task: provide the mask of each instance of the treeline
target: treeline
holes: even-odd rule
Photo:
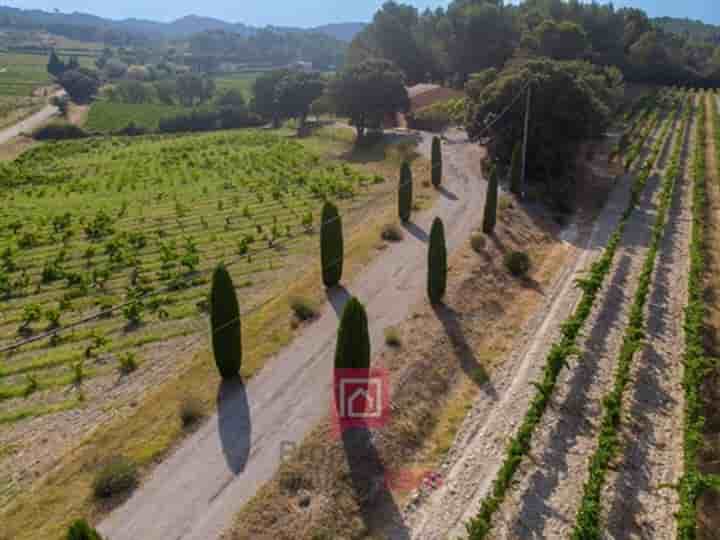
[[[612,65],[620,69],[627,80],[671,85],[712,86],[720,85],[720,49],[715,44],[665,30],[650,19],[641,9],[615,9],[612,4],[582,3],[578,0],[528,0],[517,6],[504,4],[503,0],[453,0],[446,9],[427,10],[421,13],[416,8],[391,1],[384,4],[374,17],[373,22],[353,40],[348,53],[348,63],[357,63],[369,57],[386,58],[396,63],[405,74],[409,82],[443,81],[461,88],[472,74],[490,68],[500,68],[513,57],[547,57],[557,60],[584,60],[600,66]]]

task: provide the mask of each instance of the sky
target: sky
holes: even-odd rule
[[[118,2],[91,0],[0,0],[0,4],[25,9],[43,9],[49,11],[57,9],[63,12],[79,11],[115,19],[132,17],[163,21],[170,21],[189,14],[193,14],[218,18],[231,22],[240,22],[255,26],[271,25],[308,27],[337,22],[369,21],[374,13],[382,4],[384,0],[205,0],[199,3],[195,0],[125,0]],[[720,25],[720,8],[717,0],[614,0],[615,7],[640,7],[653,16],[686,17]],[[404,3],[412,4],[421,9],[448,4],[448,0],[400,0]],[[520,0],[510,0],[515,3]]]

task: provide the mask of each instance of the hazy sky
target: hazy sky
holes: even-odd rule
[[[189,14],[194,14],[215,17],[234,22],[241,22],[252,25],[263,26],[268,24],[306,27],[332,22],[365,21],[370,19],[383,0],[205,0],[201,2],[186,0],[126,0],[115,2],[92,0],[0,0],[0,4],[21,8],[37,8],[51,11],[56,8],[64,12],[80,11],[117,19],[131,17],[168,21]],[[717,0],[615,0],[616,7],[631,6],[643,8],[652,16],[663,15],[692,18],[720,24],[720,7]],[[403,0],[420,8],[446,5],[449,0]]]

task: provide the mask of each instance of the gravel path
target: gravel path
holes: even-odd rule
[[[647,345],[636,358],[631,374],[630,389],[624,405],[623,439],[625,447],[616,469],[609,474],[604,493],[604,522],[608,524],[607,536],[614,539],[637,539],[670,540],[676,537],[675,513],[680,509],[677,491],[668,487],[678,481],[682,473],[683,438],[682,427],[683,410],[682,365],[684,346],[684,309],[687,304],[687,276],[689,272],[689,247],[691,224],[692,173],[689,149],[693,148],[694,128],[685,137],[682,157],[685,166],[683,180],[678,183],[659,257],[647,310]]]
[[[276,471],[287,443],[298,443],[330,410],[332,364],[339,314],[349,294],[357,295],[366,305],[369,314],[371,342],[375,353],[384,346],[384,329],[403,321],[425,294],[427,236],[433,216],[443,217],[449,251],[465,243],[481,219],[486,184],[477,175],[481,158],[479,146],[468,143],[464,133],[453,132],[444,146],[445,164],[444,186],[433,209],[418,215],[406,230],[405,240],[388,248],[345,290],[335,291],[318,319],[244,387],[226,386],[219,389],[217,414],[156,469],[149,479],[128,501],[109,516],[100,526],[101,534],[114,540],[211,540],[218,537],[236,513]],[[423,135],[420,151],[429,157],[431,136]]]
[[[44,124],[58,113],[58,108],[53,105],[48,104],[44,108],[14,125],[0,131],[0,144],[4,144],[25,132],[31,132]],[[58,92],[53,94],[58,96],[63,94],[63,92]]]
[[[575,262],[567,268],[547,301],[547,306],[529,326],[517,351],[494,376],[493,384],[501,398],[497,401],[481,395],[468,417],[444,465],[443,487],[426,497],[421,495],[411,502],[404,514],[413,539],[429,540],[461,537],[464,533],[464,523],[476,514],[482,499],[488,492],[504,457],[507,440],[514,432],[525,413],[535,389],[531,383],[538,378],[547,353],[559,334],[559,327],[572,311],[580,298],[580,292],[574,285],[576,279],[600,254],[627,204],[631,178],[624,178],[616,185],[605,208],[597,220],[585,246],[577,249]],[[586,470],[587,450],[579,449],[592,443],[592,433],[581,440],[580,434],[589,430],[587,422],[578,422],[574,407],[593,408],[589,393],[599,394],[612,373],[611,361],[599,361],[599,356],[610,359],[619,339],[608,339],[611,333],[621,335],[622,321],[612,315],[625,316],[619,309],[631,292],[626,287],[629,276],[639,271],[642,254],[649,239],[649,226],[652,222],[659,177],[655,174],[649,182],[639,209],[635,212],[615,261],[614,271],[606,286],[608,300],[596,307],[591,320],[602,322],[606,330],[594,332],[588,339],[596,354],[565,371],[560,380],[555,400],[533,441],[533,448],[545,449],[543,454],[531,456],[534,463],[525,464],[516,477],[523,482],[501,509],[497,531],[499,537],[542,538],[560,533],[564,515],[575,516],[553,497],[561,492],[569,475],[565,449],[583,452],[574,467],[579,472]]]

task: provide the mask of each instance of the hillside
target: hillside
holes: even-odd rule
[[[720,44],[720,26],[708,24],[698,20],[685,19],[668,17],[654,18],[653,22],[665,30],[676,34],[683,35],[687,34],[691,39],[699,41],[708,41],[713,43]]]

